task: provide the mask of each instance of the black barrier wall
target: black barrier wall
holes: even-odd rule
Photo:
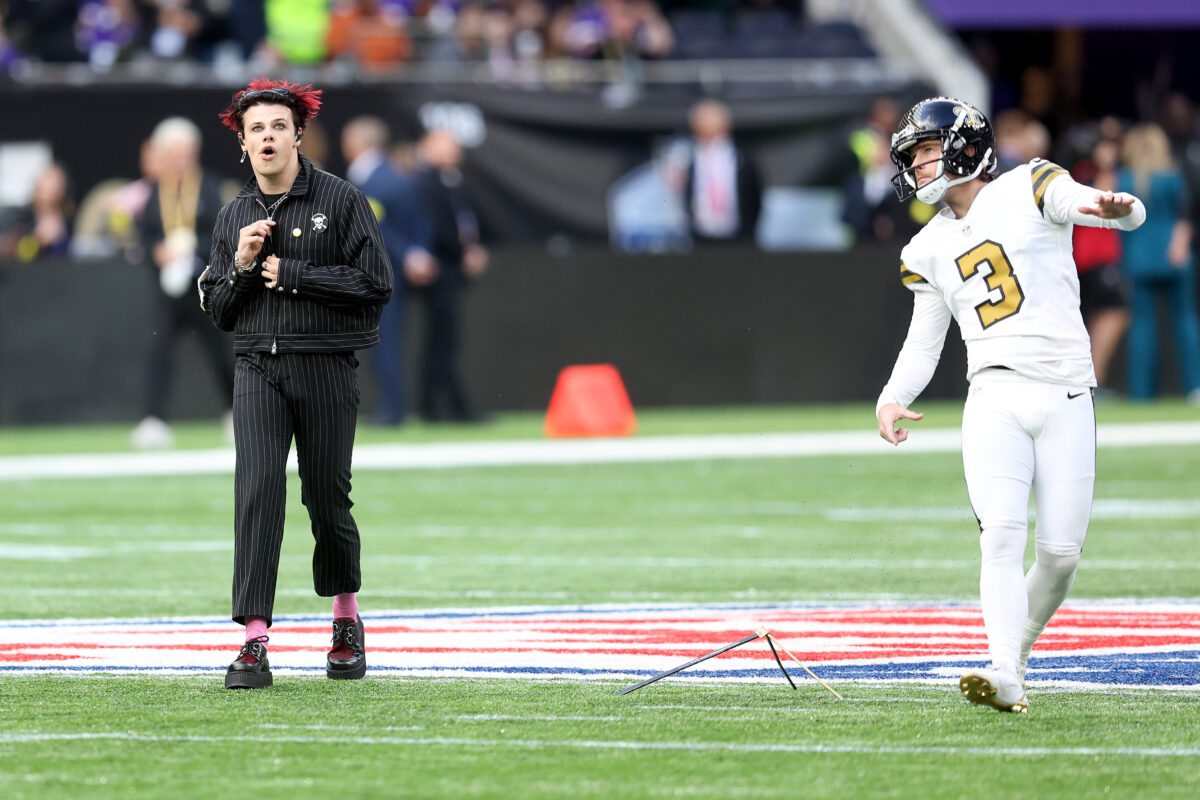
[[[912,296],[900,286],[895,248],[861,248],[848,253],[771,254],[732,246],[673,256],[618,256],[600,248],[554,257],[539,249],[495,250],[490,272],[467,294],[464,369],[478,405],[485,410],[544,409],[560,368],[573,363],[614,363],[620,370],[636,406],[701,404],[872,401],[885,381],[907,330]],[[152,336],[150,308],[152,285],[146,270],[119,261],[41,262],[25,265],[0,264],[0,424],[135,420],[140,416],[146,351]],[[208,364],[190,338],[180,348],[171,408],[175,418],[215,417],[221,409]],[[965,393],[965,352],[953,325],[942,361],[925,397],[956,397]],[[375,410],[372,350],[361,355],[365,419]],[[410,306],[409,367],[416,367],[419,310]]]
[[[605,105],[599,91],[531,91],[508,87],[358,84],[327,87],[321,113],[304,138],[303,151],[319,165],[341,176],[346,166],[339,147],[340,130],[349,119],[362,114],[379,115],[392,126],[397,141],[414,141],[427,127],[452,127],[465,143],[464,187],[479,215],[486,242],[542,244],[552,235],[593,242],[607,241],[609,233],[606,199],[610,188],[632,170],[650,161],[665,140],[686,130],[687,110],[702,95],[673,86],[648,87],[638,102],[617,112]],[[71,175],[76,202],[82,202],[101,181],[138,178],[139,146],[162,118],[175,115],[191,118],[203,133],[202,162],[213,174],[242,181],[251,176],[249,164],[239,164],[240,153],[234,134],[216,119],[229,103],[235,87],[89,84],[46,87],[12,86],[2,90],[5,112],[0,118],[0,142],[43,141]],[[728,98],[738,139],[761,171],[765,187],[838,187],[858,165],[848,146],[847,133],[864,122],[874,99],[882,92],[907,102],[927,93],[922,87],[865,85],[754,92],[747,89]]]

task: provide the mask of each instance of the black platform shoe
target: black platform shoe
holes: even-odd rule
[[[331,679],[359,679],[365,676],[366,668],[364,637],[364,628],[361,618],[352,619],[342,618],[333,620],[332,646],[327,656],[327,677]]]
[[[225,688],[230,689],[255,689],[268,687],[274,683],[267,656],[266,638],[261,638],[246,642],[242,648],[237,659],[229,666],[225,679]]]

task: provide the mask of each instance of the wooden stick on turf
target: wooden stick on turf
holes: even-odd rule
[[[767,631],[760,629],[762,635],[766,637],[769,643],[774,642],[779,644],[779,648],[794,661],[798,664],[813,678],[831,693],[839,699],[844,699],[843,697],[814,673],[802,662],[792,654]]]

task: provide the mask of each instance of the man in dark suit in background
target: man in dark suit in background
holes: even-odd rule
[[[403,424],[406,414],[404,326],[406,294],[404,290],[406,264],[412,264],[411,271],[424,275],[430,271],[428,226],[419,206],[419,198],[414,180],[389,161],[390,130],[380,118],[362,115],[347,123],[342,132],[342,150],[348,165],[346,177],[366,195],[376,215],[388,252],[394,274],[394,290],[391,300],[383,309],[380,324],[380,341],[375,358],[380,387],[380,404],[379,421],[385,425]]]
[[[406,275],[427,309],[427,333],[418,411],[425,420],[479,421],[479,415],[469,400],[458,363],[461,333],[461,305],[463,293],[469,281],[479,276],[487,268],[489,253],[480,245],[477,219],[468,204],[462,188],[462,149],[456,136],[448,130],[435,129],[425,135],[417,145],[417,167],[414,177],[423,213],[428,223],[430,260],[422,264],[410,259],[406,262]]]
[[[698,242],[717,241],[753,240],[761,207],[761,180],[757,169],[746,153],[738,148],[732,139],[732,121],[728,107],[719,101],[708,99],[696,103],[690,111],[691,147],[682,182],[677,177],[675,183],[682,183],[683,200],[690,224],[692,236]]]

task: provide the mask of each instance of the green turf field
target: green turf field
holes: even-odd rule
[[[227,693],[217,671],[205,678],[0,676],[0,798],[165,796],[362,797],[1200,797],[1200,695],[1183,690],[1039,691],[1026,718],[966,706],[953,685],[857,684],[842,703],[807,682],[795,693],[778,684],[660,684],[624,698],[613,696],[617,683],[378,677],[347,685],[306,677],[278,678],[271,691]],[[620,603],[822,600],[976,600],[977,545],[957,454],[908,454],[881,444],[879,455],[539,467],[359,472],[354,483],[355,514],[364,536],[363,610]],[[197,477],[57,479],[0,483],[0,619],[223,614],[228,611],[233,496],[231,475]],[[1200,594],[1200,451],[1191,445],[1100,450],[1096,514],[1072,598],[1199,598]],[[642,412],[641,435],[873,429],[871,408],[854,406]],[[328,604],[310,593],[311,540],[296,478],[292,475],[277,613],[325,613]],[[0,429],[0,455],[126,450],[127,428]],[[510,415],[485,428],[361,429],[361,442],[537,438],[537,415]],[[1200,411],[1180,404],[1100,406],[1099,422],[1196,421]],[[177,432],[181,448],[217,447],[219,429],[198,423]],[[916,429],[958,425],[959,404],[930,404]]]

